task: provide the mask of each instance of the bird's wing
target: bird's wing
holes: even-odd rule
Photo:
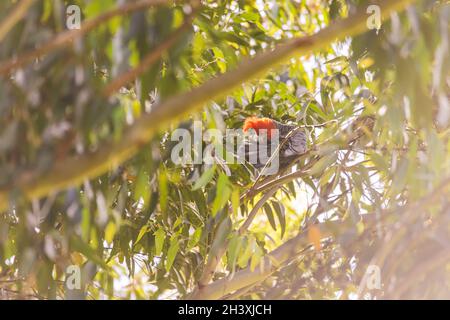
[[[292,135],[286,143],[286,146],[283,151],[283,156],[287,157],[294,156],[302,154],[306,152],[306,134],[302,131],[298,131]]]

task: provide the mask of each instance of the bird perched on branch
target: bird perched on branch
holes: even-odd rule
[[[256,163],[251,161],[248,162],[251,162],[255,168],[259,168],[264,167],[269,159],[261,159],[261,154],[260,150],[266,153],[269,157],[272,157],[274,151],[279,152],[274,156],[278,156],[279,167],[282,168],[287,165],[298,156],[306,152],[306,133],[299,127],[294,125],[284,124],[269,118],[248,117],[245,121],[243,127],[243,132],[248,132],[253,129],[259,139],[248,142],[245,146],[245,154],[246,160],[251,159],[257,159]],[[268,143],[261,144],[261,141],[265,141],[266,139]],[[254,154],[258,152],[258,157]],[[260,149],[264,147],[264,151]],[[272,141],[276,139],[279,141]],[[252,154],[254,158],[251,158]]]

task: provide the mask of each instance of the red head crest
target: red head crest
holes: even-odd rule
[[[272,133],[272,130],[277,129],[277,128],[273,120],[266,118],[265,118],[250,117],[245,120],[243,127],[243,131],[246,132],[250,129],[254,129],[258,135],[260,129],[264,129],[267,130],[268,138],[270,138]]]

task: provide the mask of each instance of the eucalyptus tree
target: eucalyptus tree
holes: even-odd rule
[[[152,299],[177,298],[232,299],[449,298],[449,186],[450,182],[448,18],[450,6],[444,1],[386,0],[382,1],[344,0],[320,1],[298,0],[253,1],[83,0],[1,1],[0,7],[0,298],[133,298]],[[175,131],[180,128],[193,135],[195,122],[225,135],[227,129],[240,129],[247,116],[267,117],[303,128],[307,138],[307,150],[287,167],[268,176],[246,163],[229,163],[215,156],[212,162],[182,163],[174,162]],[[219,141],[203,137],[191,141],[205,147]]]

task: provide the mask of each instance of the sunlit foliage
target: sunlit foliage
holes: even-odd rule
[[[58,47],[47,46],[58,36],[66,32],[66,6],[72,4],[80,6],[82,25],[121,5],[126,6],[134,1],[92,0],[43,0],[34,2],[6,34],[1,27],[21,1],[0,1],[0,275],[0,298],[75,298],[102,299],[129,298],[152,299],[196,297],[266,299],[411,298],[449,298],[450,182],[449,29],[449,6],[443,1],[416,1],[404,11],[388,15],[378,31],[364,28],[359,34],[328,43],[312,53],[298,55],[240,84],[223,98],[207,99],[200,110],[169,122],[138,145],[128,144],[126,132],[142,118],[151,115],[154,106],[239,68],[261,52],[271,51],[288,39],[309,36],[356,12],[365,13],[370,1],[352,0],[312,1],[308,0],[244,1],[161,1],[130,12],[123,10],[111,18],[102,19],[96,27]],[[193,120],[201,120],[205,129],[241,128],[244,118],[257,115],[304,126],[308,136],[308,152],[283,173],[258,179],[258,173],[249,165],[221,163],[180,166],[171,160],[171,132],[178,127],[192,130]],[[64,284],[68,265],[80,266],[83,274],[81,290],[68,290]],[[90,171],[90,163],[102,163],[103,154],[94,153],[103,147],[126,155]],[[368,288],[366,269],[371,265],[380,268],[381,287]],[[207,291],[220,281],[231,284],[232,291]],[[235,283],[238,274],[250,281],[244,286]],[[20,60],[37,48],[43,51],[27,60]],[[68,168],[68,159],[81,159]],[[271,270],[260,270],[271,261]]]

